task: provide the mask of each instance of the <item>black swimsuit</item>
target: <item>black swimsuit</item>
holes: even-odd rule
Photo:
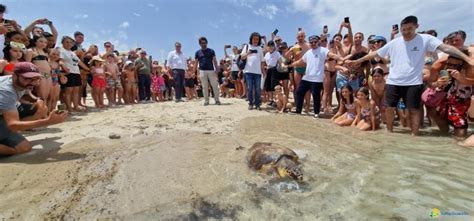
[[[34,57],[30,60],[33,62],[34,61],[38,61],[43,60],[47,61],[49,60],[47,56],[43,55],[38,55]]]

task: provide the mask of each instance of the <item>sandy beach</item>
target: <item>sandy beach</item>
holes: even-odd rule
[[[268,111],[248,111],[245,101],[240,99],[223,99],[223,105],[202,106],[202,101],[154,103],[115,107],[101,112],[95,111],[73,115],[65,123],[24,133],[34,144],[34,151],[23,155],[0,159],[0,209],[0,218],[20,220],[67,219],[83,218],[87,220],[101,218],[116,218],[126,220],[364,220],[413,220],[427,217],[433,207],[469,213],[460,220],[469,220],[474,214],[473,197],[474,179],[470,170],[474,165],[474,151],[460,147],[450,137],[439,137],[430,128],[423,130],[423,136],[416,138],[409,136],[409,130],[397,129],[393,135],[384,131],[360,132],[352,128],[338,128],[325,119],[314,119],[308,116],[281,115]],[[302,159],[304,182],[280,181],[266,175],[258,174],[248,168],[245,159],[248,149],[254,142],[271,142],[294,149]],[[120,135],[120,139],[109,139],[111,134]]]

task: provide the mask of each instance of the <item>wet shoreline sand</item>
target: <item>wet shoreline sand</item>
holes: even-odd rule
[[[430,129],[424,130],[422,137],[411,137],[405,128],[393,134],[384,131],[360,132],[352,128],[340,128],[323,119],[313,119],[308,116],[279,115],[262,111],[247,111],[244,100],[224,99],[224,105],[203,107],[201,102],[145,104],[115,108],[99,113],[93,112],[74,116],[66,123],[49,128],[26,133],[28,137],[36,145],[34,153],[1,159],[0,218],[12,218],[22,220],[35,220],[47,218],[74,219],[118,218],[128,220],[198,220],[202,219],[233,220],[383,220],[389,219],[398,220],[428,219],[432,208],[439,208],[443,211],[464,211],[471,215],[459,220],[469,220],[474,214],[473,197],[474,179],[470,170],[474,165],[474,151],[458,146],[450,137],[439,137]],[[293,181],[280,181],[266,175],[258,174],[248,169],[245,159],[248,148],[255,142],[271,142],[294,149],[303,159],[304,182],[299,184]],[[113,132],[122,137],[111,141],[108,137]]]

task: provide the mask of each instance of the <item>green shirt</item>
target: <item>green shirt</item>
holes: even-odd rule
[[[149,75],[151,73],[151,69],[149,60],[146,58],[139,58],[135,60],[135,66],[139,65],[144,64],[138,71],[138,74],[145,74]]]

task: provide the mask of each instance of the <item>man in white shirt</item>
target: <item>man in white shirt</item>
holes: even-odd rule
[[[430,35],[415,33],[418,26],[418,19],[414,16],[408,16],[401,21],[400,28],[403,37],[394,39],[378,50],[370,52],[368,55],[355,61],[345,61],[350,64],[358,64],[371,59],[376,56],[381,57],[389,56],[391,61],[389,68],[390,72],[387,79],[385,94],[387,128],[391,133],[393,130],[394,111],[398,103],[402,98],[409,110],[410,124],[412,135],[415,136],[419,134],[421,95],[423,91],[423,85],[422,72],[424,65],[425,52],[433,52],[438,49],[448,54],[462,59],[471,65],[474,65],[474,60],[470,58],[454,47],[443,43],[436,38]]]
[[[168,67],[174,79],[175,83],[175,102],[183,102],[182,97],[183,97],[185,72],[187,68],[187,62],[186,57],[182,51],[181,50],[181,43],[176,41],[175,46],[175,50],[170,52],[169,53],[167,59],[168,63]]]
[[[302,109],[303,107],[304,97],[307,91],[311,90],[313,98],[314,117],[317,118],[319,117],[321,99],[320,92],[323,86],[325,63],[327,57],[340,61],[343,61],[343,58],[335,54],[330,52],[327,48],[320,47],[320,36],[314,35],[309,37],[310,49],[303,56],[303,57],[289,65],[291,67],[297,67],[301,66],[306,65],[306,69],[301,81],[296,90],[296,113],[301,114]]]

